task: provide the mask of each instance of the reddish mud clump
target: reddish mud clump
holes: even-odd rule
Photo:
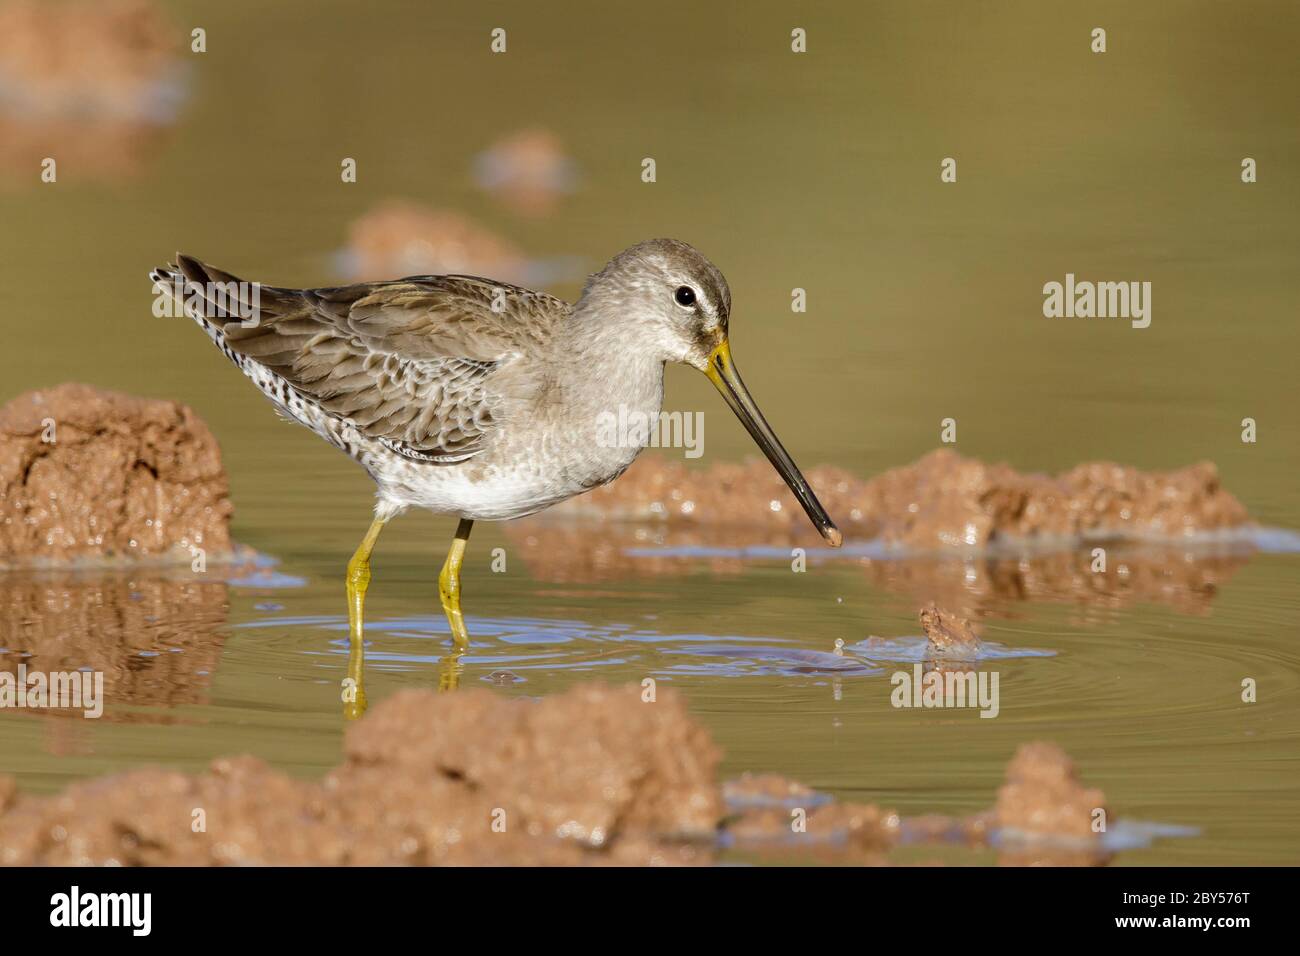
[[[649,520],[673,523],[752,526],[765,526],[787,539],[805,533],[816,539],[804,513],[768,462],[752,459],[742,463],[718,463],[706,469],[688,469],[683,463],[658,457],[642,456],[618,480],[555,507],[553,512],[627,520]],[[824,466],[811,470],[807,476],[822,503],[843,528],[865,528],[859,500],[864,483],[839,468]]]
[[[404,276],[435,274],[465,274],[497,277],[503,281],[524,284],[530,277],[528,262],[522,253],[505,240],[457,213],[434,209],[403,201],[389,201],[378,206],[351,224],[344,262],[347,278],[354,280],[376,280]]]
[[[114,178],[135,172],[157,154],[163,128],[171,121],[184,92],[183,70],[178,57],[178,32],[153,2],[142,0],[71,0],[28,2],[0,3],[0,166],[38,170],[45,157],[57,157],[58,173],[78,178]],[[24,181],[38,182],[36,174]]]
[[[927,604],[921,611],[921,626],[924,630],[930,653],[936,657],[956,657],[965,658],[972,657],[980,650],[980,641],[969,621],[950,612],[943,610],[936,604]]]
[[[175,402],[143,399],[74,383],[25,394],[0,407],[0,567],[171,558],[192,559],[192,548],[203,548],[208,562],[230,552],[228,483],[214,436],[192,410]]]
[[[120,115],[134,115],[161,75],[173,64],[178,45],[173,27],[150,0],[115,0],[90,2],[17,0],[0,6],[0,81],[9,101],[21,101],[26,114],[50,113],[69,116],[103,110]]]
[[[410,691],[395,696],[349,733],[345,749],[352,773],[382,770],[377,783],[396,766],[419,777],[435,772],[452,777],[480,793],[508,801],[515,821],[533,836],[556,834],[596,848],[623,831],[690,837],[711,835],[721,815],[721,802],[712,779],[720,754],[706,731],[689,719],[679,695],[659,692],[655,703],[643,702],[638,688],[611,689],[600,685],[584,685],[536,704],[506,700],[485,690],[435,698],[431,705],[422,693]]]
[[[1062,544],[1105,538],[1166,541],[1197,533],[1237,527],[1248,522],[1247,512],[1236,498],[1221,488],[1216,468],[1207,461],[1172,472],[1147,472],[1111,463],[1087,463],[1055,477],[1020,473],[1006,465],[989,465],[940,448],[912,464],[864,481],[831,466],[812,469],[807,477],[824,505],[848,536],[860,540],[878,539],[909,550],[982,549],[1003,541]],[[811,536],[802,511],[767,463],[717,464],[702,470],[689,470],[679,462],[644,457],[615,482],[559,508],[575,513],[622,519],[696,523],[761,525],[792,540]]]
[[[634,577],[689,575],[703,566],[716,574],[742,574],[749,565],[742,557],[724,554],[698,558],[683,554],[665,555],[654,553],[662,548],[685,549],[733,548],[738,550],[765,542],[756,539],[754,529],[734,526],[718,527],[696,525],[680,526],[610,523],[593,526],[590,522],[563,522],[542,518],[503,522],[503,530],[511,542],[512,553],[520,556],[535,579],[554,583],[606,581]],[[785,545],[789,535],[775,533],[773,545]]]
[[[561,197],[573,190],[577,178],[573,162],[566,154],[558,136],[546,129],[537,128],[524,130],[503,138],[475,160],[475,173],[478,184],[515,211],[528,215],[542,215],[553,211]]]
[[[220,758],[201,776],[151,768],[79,783],[52,797],[13,795],[11,784],[0,777],[0,862],[5,864],[274,865],[686,863],[707,861],[723,805],[713,780],[719,755],[706,732],[688,718],[679,696],[662,689],[655,703],[642,702],[640,688],[587,685],[537,702],[503,696],[484,689],[442,695],[408,690],[385,701],[347,732],[345,762],[319,782],[298,781],[250,757]]]
[[[1243,525],[1249,517],[1239,501],[1220,486],[1216,468],[1207,461],[1172,472],[1142,472],[1135,468],[1104,462],[1083,464],[1056,477],[1020,473],[1005,465],[989,465],[942,448],[911,465],[890,471],[867,483],[863,509],[878,520],[878,537],[919,550],[953,546],[982,548],[999,541],[1071,540],[1111,537],[1160,540]]]
[[[1049,743],[1037,742],[1021,745],[1008,767],[1006,783],[999,789],[996,807],[997,824],[1005,832],[1020,837],[1058,837],[1091,840],[1099,835],[1093,828],[1095,810],[1105,810],[1105,795],[1100,789],[1084,787],[1079,781],[1073,762],[1058,746]]]
[[[688,716],[678,694],[661,688],[654,703],[643,702],[640,686],[612,688],[590,683],[538,701],[477,689],[442,695],[408,689],[387,699],[347,731],[344,762],[316,783],[290,777],[249,756],[219,758],[201,775],[148,768],[80,782],[53,796],[24,795],[9,777],[0,776],[0,865],[599,865],[694,864],[714,862],[718,852],[834,863],[887,864],[898,847],[956,846],[997,851],[1003,864],[1045,863],[1091,865],[1106,862],[1091,830],[1091,814],[1105,799],[1078,784],[1068,757],[1049,744],[1028,744],[1013,759],[995,809],[961,818],[930,815],[907,819],[875,805],[839,802],[783,776],[748,774],[721,786],[714,781],[720,755],[706,730]]]

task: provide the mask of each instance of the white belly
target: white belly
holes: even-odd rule
[[[643,446],[610,446],[569,428],[556,433],[549,430],[512,441],[506,436],[479,455],[456,465],[438,465],[424,462],[394,461],[391,454],[371,473],[379,486],[380,510],[396,513],[410,506],[476,520],[504,520],[531,514],[613,480],[629,466]]]

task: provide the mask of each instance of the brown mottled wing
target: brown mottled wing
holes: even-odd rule
[[[256,325],[232,314],[213,320],[223,331],[226,345],[235,353],[263,364],[329,413],[352,421],[362,432],[404,456],[417,460],[445,463],[466,460],[481,449],[483,437],[494,424],[502,396],[493,389],[493,373],[531,346],[543,344],[553,321],[568,305],[549,296],[468,276],[423,276],[399,280],[311,290],[259,287]],[[177,256],[187,284],[240,283],[238,279],[191,258]]]

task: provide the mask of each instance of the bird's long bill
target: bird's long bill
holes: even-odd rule
[[[792,459],[781,444],[747,390],[731,358],[728,341],[724,339],[710,354],[706,373],[728,404],[796,497],[823,538],[834,548],[842,544],[842,535],[818,500]]]

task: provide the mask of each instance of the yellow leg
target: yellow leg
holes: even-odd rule
[[[354,719],[364,714],[367,706],[364,688],[364,601],[371,577],[370,568],[370,556],[386,521],[376,517],[348,564],[346,581],[350,632],[350,649],[348,673],[343,692],[344,714],[347,719]]]
[[[442,607],[448,620],[456,650],[462,652],[469,646],[469,637],[465,627],[460,605],[461,587],[461,569],[468,540],[473,524],[472,520],[461,519],[454,539],[439,577],[439,590]]]

